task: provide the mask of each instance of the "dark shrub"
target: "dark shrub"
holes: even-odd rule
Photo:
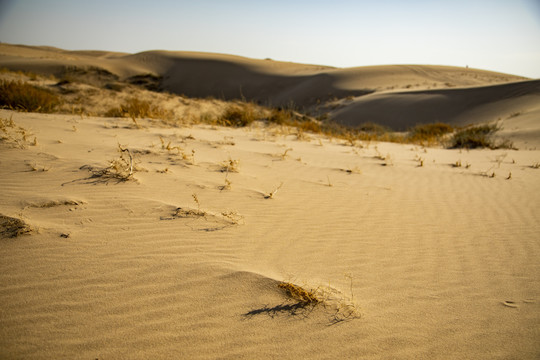
[[[0,106],[22,111],[50,113],[54,111],[56,107],[60,105],[60,99],[53,92],[19,81],[0,81]]]

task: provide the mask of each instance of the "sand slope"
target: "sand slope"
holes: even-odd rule
[[[540,255],[540,170],[530,166],[540,161],[540,151],[487,150],[461,151],[382,143],[354,147],[314,136],[308,142],[280,128],[227,129],[204,126],[171,129],[141,119],[142,130],[134,128],[129,120],[59,115],[25,114],[2,110],[0,116],[30,131],[27,142],[0,142],[0,215],[23,219],[33,230],[30,235],[0,239],[0,353],[2,358],[181,358],[204,359],[300,358],[533,359],[540,357],[540,269],[537,262]],[[137,181],[119,182],[114,178],[95,174],[118,156],[118,143],[130,149],[139,170],[133,175]],[[276,284],[284,280],[324,292],[325,305],[299,309]],[[355,305],[359,310],[360,318],[336,318],[336,311]],[[238,160],[238,172],[221,173],[225,161]],[[207,216],[175,216],[178,209],[205,211]],[[271,200],[263,196],[284,183]],[[160,137],[176,148],[163,149]],[[232,188],[223,189],[229,179]]]
[[[398,130],[406,130],[414,125],[435,122],[444,122],[459,126],[505,120],[511,117],[536,110],[540,101],[540,80],[533,80],[499,85],[454,89],[417,91],[375,94],[361,97],[341,109],[335,110],[331,116],[341,123],[352,126],[367,122],[374,122]]]

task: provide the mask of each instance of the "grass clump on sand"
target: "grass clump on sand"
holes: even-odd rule
[[[86,169],[93,173],[92,174],[91,179],[100,179],[100,182],[107,182],[110,180],[115,180],[118,182],[126,182],[130,180],[134,180],[136,181],[133,175],[136,171],[140,171],[140,169],[136,167],[132,152],[127,147],[125,148],[118,144],[119,157],[109,161],[109,165],[107,167],[100,169],[96,169],[91,166],[87,165],[82,166],[81,169]]]
[[[16,110],[32,112],[36,112],[51,113],[59,106],[61,102],[58,96],[48,90],[37,87],[21,81],[4,81],[6,80],[0,82],[0,106]]]
[[[468,149],[481,148],[488,148],[492,149],[503,148],[511,148],[513,147],[512,143],[507,140],[498,143],[493,139],[493,135],[501,128],[495,124],[483,124],[485,125],[470,126],[456,132],[451,139],[450,148],[464,148]]]
[[[112,117],[128,117],[133,119],[138,118],[170,118],[172,113],[168,111],[157,106],[153,105],[148,101],[144,100],[134,97],[124,100],[124,103],[118,107],[112,108],[105,113],[105,116]]]
[[[7,216],[0,214],[0,237],[10,238],[14,238],[23,235],[28,234],[32,232],[30,226],[20,219]]]
[[[286,291],[287,295],[296,300],[303,305],[315,305],[323,301],[317,297],[314,290],[307,290],[297,285],[293,284],[289,282],[283,282],[279,284],[278,283],[278,287],[283,289]]]
[[[319,121],[317,121],[306,116],[295,112],[289,109],[277,108],[272,108],[269,115],[267,118],[268,123],[271,123],[279,125],[289,126],[298,129],[299,133],[304,131],[314,133],[321,133],[323,130]]]
[[[408,134],[407,139],[408,141],[418,143],[432,143],[440,141],[444,135],[451,133],[454,131],[453,127],[448,124],[442,123],[434,123],[418,125],[411,129]]]
[[[254,104],[250,103],[233,103],[228,106],[220,117],[216,121],[216,125],[226,126],[233,127],[244,127],[249,125],[260,118],[260,112]]]

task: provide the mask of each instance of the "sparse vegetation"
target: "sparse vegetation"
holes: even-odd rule
[[[29,234],[34,230],[30,226],[20,219],[7,216],[0,214],[0,237],[5,238],[14,238],[23,235]]]
[[[224,112],[216,121],[216,125],[236,127],[243,127],[249,125],[255,121],[259,119],[259,113],[255,104],[249,103],[242,103],[238,102],[232,104],[228,106]]]
[[[177,207],[172,216],[172,218],[190,218],[192,219],[203,218],[211,224],[217,225],[221,223],[221,226],[206,228],[202,228],[199,230],[211,231],[223,229],[224,227],[234,225],[241,225],[244,221],[244,217],[233,210],[224,211],[219,214],[212,214],[201,209],[201,204],[197,194],[193,192],[192,197],[197,206],[197,209]],[[161,218],[165,220],[169,218]],[[223,227],[223,223],[227,224]]]
[[[409,142],[418,143],[429,143],[439,142],[442,138],[444,136],[454,131],[453,127],[447,124],[438,122],[440,123],[424,124],[418,125],[411,129],[408,134],[407,139]]]
[[[133,97],[128,99],[119,107],[113,108],[106,112],[104,116],[113,117],[127,117],[132,118],[136,125],[137,125],[135,118],[159,118],[164,119],[172,117],[172,113],[156,105],[152,105],[150,101],[143,100]]]
[[[380,135],[387,133],[391,131],[390,129],[382,125],[371,122],[367,122],[362,124],[356,129],[359,131],[367,134]]]
[[[230,172],[239,172],[239,168],[240,162],[238,159],[234,159],[230,158],[227,160],[222,162],[220,171],[223,172],[229,173]]]
[[[293,115],[291,111],[282,109],[280,108],[275,108],[271,110],[270,115],[267,120],[271,123],[274,123],[280,125],[286,125],[291,123],[291,119],[293,118]]]
[[[100,169],[96,169],[90,166],[86,165],[80,168],[89,170],[92,174],[91,178],[99,178],[106,182],[109,180],[115,180],[119,182],[125,182],[134,179],[133,174],[140,169],[137,168],[134,163],[134,159],[132,153],[128,148],[118,144],[118,151],[121,155],[117,158],[109,161],[109,165],[107,167]]]
[[[19,111],[52,113],[61,103],[59,97],[50,91],[45,89],[40,88],[21,81],[10,81],[0,80],[0,107],[8,108]]]
[[[31,142],[27,139],[30,135],[28,131],[24,128],[18,125],[14,122],[12,116],[8,119],[0,118],[0,141],[9,144],[14,145],[22,149],[26,148],[27,143],[28,144],[36,146],[37,144],[37,139],[35,136],[33,141]]]
[[[61,79],[52,91],[35,87],[20,80],[14,81],[2,81],[2,86],[10,89],[1,92],[2,99],[11,94],[20,94],[11,98],[30,98],[30,104],[15,103],[10,100],[9,104],[0,102],[0,106],[21,110],[50,112],[55,110],[80,114],[100,114],[111,117],[126,117],[132,119],[131,128],[144,128],[137,119],[144,118],[161,119],[165,125],[178,126],[180,114],[161,105],[167,96],[167,101],[176,96],[182,105],[187,106],[193,101],[183,96],[165,94],[154,102],[155,91],[160,90],[161,77],[151,74],[140,74],[122,81],[115,75],[104,69],[89,67],[86,68],[67,68],[61,75]],[[395,132],[376,123],[367,122],[355,127],[345,126],[332,121],[321,109],[311,116],[297,112],[294,104],[290,104],[285,107],[268,108],[252,102],[242,101],[226,102],[212,99],[207,101],[217,102],[220,109],[213,112],[189,113],[182,117],[181,123],[207,123],[220,126],[243,127],[248,126],[257,121],[288,127],[288,134],[295,134],[299,140],[311,140],[309,133],[325,135],[331,138],[343,139],[352,146],[363,146],[358,141],[382,141],[387,142],[433,144],[446,142],[449,148],[513,148],[509,141],[494,141],[491,135],[499,129],[496,125],[474,126],[459,130],[450,136],[454,129],[449,124],[439,123],[419,125],[405,133]],[[132,96],[124,100],[120,106],[113,107],[106,111],[92,104],[95,100],[84,100],[107,92],[108,96],[115,97],[118,91],[129,89]],[[11,71],[11,76],[26,80],[28,76]],[[87,84],[83,88],[74,86],[76,83]],[[510,117],[518,116],[522,112],[513,112]],[[29,96],[32,91],[41,94]],[[60,107],[62,101],[68,105]],[[30,90],[19,91],[23,87]],[[38,103],[43,99],[43,104]]]
[[[468,149],[481,148],[488,148],[492,149],[505,148],[512,148],[512,143],[508,141],[503,141],[498,143],[493,139],[493,135],[501,129],[495,124],[486,124],[484,125],[470,126],[456,132],[452,137],[450,147],[453,148],[464,148]]]
[[[235,225],[239,225],[244,223],[244,217],[235,211],[228,210],[221,213],[221,214],[224,218],[225,219],[229,220],[231,224]]]

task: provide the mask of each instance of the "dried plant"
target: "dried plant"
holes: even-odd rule
[[[32,142],[28,141],[28,137],[32,135],[24,128],[16,124],[13,120],[13,116],[12,115],[8,121],[8,119],[0,118],[0,141],[4,142],[11,145],[14,145],[19,148],[24,149],[27,147],[27,144],[33,145],[37,145],[37,140],[36,136]]]
[[[135,119],[138,118],[152,118],[169,119],[173,117],[173,113],[156,105],[152,105],[150,101],[143,100],[133,97],[126,100],[120,107],[112,108],[104,114],[108,117],[128,117],[132,119],[137,127],[140,128]]]
[[[23,235],[29,234],[34,231],[29,225],[19,218],[15,218],[7,216],[0,214],[0,237],[5,238],[14,238]]]
[[[226,172],[225,174],[224,185],[222,185],[218,187],[221,191],[226,190],[230,190],[232,188],[232,184],[230,180],[228,178],[229,172]]]
[[[8,81],[0,80],[0,107],[6,107],[14,110],[49,113],[53,112],[62,103],[58,97],[58,96],[47,90],[19,81]]]
[[[283,182],[281,182],[279,186],[278,186],[271,192],[264,195],[264,198],[267,199],[272,199],[274,196],[283,185]]]
[[[306,290],[302,287],[289,282],[283,282],[278,284],[278,287],[284,289],[289,297],[297,301],[303,305],[316,305],[322,301],[315,295],[316,290]]]
[[[234,225],[237,225],[245,223],[244,222],[244,216],[243,216],[239,214],[235,211],[229,210],[230,211],[225,211],[220,214],[227,220]]]
[[[228,173],[231,172],[239,172],[239,167],[240,161],[236,159],[229,158],[228,160],[222,162],[221,165],[221,170],[219,171]]]
[[[283,153],[278,156],[281,157],[282,160],[286,160],[284,159],[286,158],[289,151],[293,151],[293,149],[292,148],[289,148],[285,149]]]
[[[86,165],[80,168],[83,169],[87,169],[93,173],[92,178],[101,178],[106,181],[112,179],[122,182],[134,179],[133,175],[136,170],[132,153],[128,148],[124,148],[122,145],[118,144],[118,152],[120,153],[120,157],[109,161],[109,165],[105,168],[101,169],[95,169],[90,166]]]

